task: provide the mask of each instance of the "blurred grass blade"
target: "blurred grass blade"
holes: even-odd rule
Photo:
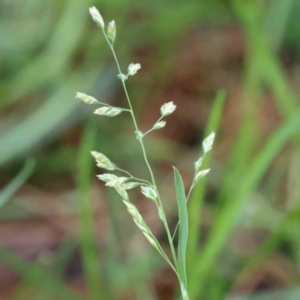
[[[252,295],[244,295],[230,296],[225,299],[226,300],[296,300],[300,299],[300,287],[294,287],[289,289],[283,290],[276,290],[264,292],[259,292]]]
[[[79,86],[80,79],[78,75],[73,77],[58,91],[57,90],[49,100],[44,103],[34,112],[10,130],[0,137],[0,166],[11,161],[17,157],[22,157],[26,155],[36,147],[41,145],[41,141],[48,141],[63,130],[69,123],[68,117],[72,116],[74,122],[80,116],[79,112],[80,103],[74,99],[74,95],[75,85]],[[62,99],[64,104],[62,106]]]
[[[35,160],[33,159],[27,159],[27,160],[23,168],[15,178],[6,186],[1,190],[0,195],[0,210],[5,204],[13,195],[22,185],[32,173],[35,165]]]
[[[70,241],[64,241],[64,243],[63,241],[57,250],[56,249],[54,260],[50,266],[49,265],[48,272],[49,272],[58,280],[60,279],[62,283],[64,279],[64,274],[67,266],[71,259],[72,259],[77,246],[77,243]],[[50,298],[47,298],[44,292],[45,288],[44,288],[39,291],[39,293],[31,300],[46,300]],[[48,283],[49,289],[51,288],[51,284]],[[44,293],[44,298],[43,296]]]
[[[93,211],[91,195],[91,178],[94,164],[94,160],[89,152],[93,149],[96,138],[96,130],[94,126],[90,125],[86,125],[81,143],[80,145],[78,161],[78,177],[79,199],[78,205],[79,210],[80,232],[80,237],[83,263],[83,267],[89,291],[89,299],[93,300],[96,299],[106,299],[102,294],[103,294],[104,289],[101,288],[101,280],[100,265],[97,246],[94,235],[93,215]]]
[[[191,298],[197,298],[198,293],[202,290],[204,281],[210,268],[214,262],[216,257],[224,245],[236,221],[241,207],[246,200],[250,192],[255,188],[267,169],[270,163],[293,135],[299,131],[300,125],[300,110],[299,110],[271,136],[261,151],[257,155],[249,165],[247,172],[243,172],[244,179],[240,175],[240,182],[236,182],[236,190],[232,192],[232,200],[227,202],[226,206],[222,210],[212,229],[208,240],[202,253],[195,262],[194,275],[192,279],[191,290]]]
[[[178,253],[178,264],[179,272],[182,281],[185,286],[185,290],[187,288],[186,267],[186,250],[188,238],[188,220],[187,201],[183,182],[180,174],[177,169],[173,167],[174,169],[174,175],[176,195],[178,205],[179,223],[179,230]]]
[[[248,44],[252,46],[248,48],[250,51],[248,55],[250,57],[254,57],[256,62],[256,76],[262,83],[266,83],[269,87],[274,95],[274,100],[282,115],[287,119],[292,116],[298,105],[297,98],[286,80],[286,76],[283,69],[277,59],[268,42],[268,38],[261,34],[261,29],[259,25],[261,22],[261,6],[251,4],[251,2],[247,1],[231,0],[232,7],[236,14],[240,19],[244,27],[249,40]],[[296,137],[297,146],[300,147],[300,139]],[[286,3],[286,8],[287,12],[289,8],[289,3]],[[289,0],[285,2],[291,2]]]
[[[12,252],[9,248],[0,245],[0,258],[1,262],[10,267],[14,270],[26,281],[28,285],[32,285],[37,289],[46,293],[54,299],[69,300],[80,300],[77,294],[66,287],[64,285],[61,281],[56,279],[46,268],[37,263],[30,263],[20,258]]]
[[[245,261],[239,272],[239,276],[244,276],[248,278],[254,274],[256,270],[260,268],[264,261],[269,258],[272,253],[285,241],[290,231],[292,223],[298,216],[292,216],[290,213],[286,218],[279,226],[277,230],[271,234],[263,244],[259,246],[254,255],[250,256],[248,260]]]
[[[267,15],[265,19],[264,27],[263,29],[269,43],[275,51],[279,50],[283,41],[284,35],[289,19],[292,9],[294,5],[294,0],[286,0],[284,1],[272,1],[269,6],[267,11]]]
[[[70,241],[62,242],[58,249],[55,252],[55,256],[51,264],[47,266],[47,271],[53,276],[57,279],[63,280],[64,273],[68,264],[72,258],[75,250],[76,250],[77,243]],[[12,295],[11,294],[9,300],[22,300],[26,299],[39,300],[49,299],[49,294],[46,292],[48,288],[44,288],[42,285],[42,288],[35,288],[31,285],[28,285],[28,282],[24,282],[15,289]],[[49,285],[47,281],[45,284]],[[50,284],[49,288],[51,288],[51,282]],[[35,290],[38,289],[38,291]]]
[[[189,203],[189,234],[187,254],[188,274],[191,270],[191,274],[188,275],[188,279],[193,273],[192,268],[188,267],[193,265],[193,260],[195,257],[199,240],[200,234],[201,214],[207,180],[207,176],[204,176],[197,184],[192,192],[191,197]],[[217,134],[221,119],[226,96],[225,91],[221,90],[217,94],[213,103],[208,123],[205,129],[204,136],[206,137],[213,131]],[[206,156],[205,160],[202,164],[202,168],[205,169],[209,168],[211,161],[212,150]],[[202,154],[202,143],[200,146],[199,156],[203,155]]]
[[[59,247],[55,252],[55,256],[53,261],[49,269],[54,276],[55,274],[55,278],[62,278],[64,274],[65,268],[67,267],[68,263],[73,256],[75,251],[76,250],[78,246],[78,242],[76,242],[67,240],[60,243]]]

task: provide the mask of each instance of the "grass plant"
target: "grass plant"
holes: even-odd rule
[[[95,151],[90,152],[95,159],[98,167],[111,171],[117,171],[127,175],[121,177],[111,173],[106,173],[96,176],[101,180],[105,182],[106,186],[113,187],[121,197],[122,200],[137,226],[149,242],[160,254],[175,272],[179,282],[182,299],[187,300],[189,299],[187,288],[186,253],[188,240],[188,230],[189,222],[187,206],[187,202],[192,191],[201,178],[205,176],[211,169],[201,169],[202,163],[205,157],[212,148],[215,135],[213,131],[202,143],[203,155],[194,164],[195,172],[192,184],[187,194],[186,194],[182,178],[178,170],[174,167],[174,176],[176,195],[178,207],[178,225],[172,234],[169,226],[161,197],[159,192],[154,173],[150,164],[144,143],[144,139],[151,131],[162,129],[166,124],[165,117],[169,116],[175,111],[176,107],[173,102],[165,103],[160,110],[161,115],[153,127],[144,133],[140,131],[135,115],[126,85],[126,81],[137,73],[141,68],[140,63],[133,63],[129,64],[126,74],[122,72],[114,47],[114,43],[116,36],[116,25],[114,20],[107,24],[107,30],[103,19],[100,13],[95,7],[90,7],[90,13],[93,19],[101,29],[106,40],[110,48],[119,72],[118,77],[121,81],[127,101],[128,108],[118,107],[114,107],[106,103],[100,102],[96,99],[83,93],[78,92],[76,96],[85,103],[91,105],[102,105],[93,112],[100,116],[114,117],[122,113],[129,113],[132,119],[135,130],[135,135],[140,145],[146,168],[148,169],[150,180],[138,178],[127,171],[120,168],[102,153]],[[131,201],[127,191],[140,186],[142,194],[156,205],[158,215],[164,226],[168,241],[171,253],[171,257],[169,257],[142,217],[137,208]],[[178,249],[174,245],[174,237],[179,228]]]
[[[186,249],[188,294],[190,299],[224,300],[243,299],[300,299],[299,288],[290,289],[291,284],[299,284],[298,278],[286,278],[286,291],[259,293],[253,288],[253,296],[234,296],[231,291],[238,285],[241,274],[253,282],[255,272],[260,269],[272,254],[281,255],[294,267],[298,267],[300,262],[299,226],[300,221],[298,173],[290,172],[292,185],[285,186],[285,179],[281,177],[280,187],[270,177],[279,168],[285,175],[290,154],[299,158],[299,102],[297,98],[297,65],[299,61],[299,5],[296,0],[276,1],[251,1],[237,0],[208,2],[204,1],[193,2],[168,0],[147,2],[118,0],[105,2],[96,0],[94,5],[101,5],[106,13],[114,15],[118,22],[119,44],[128,46],[118,48],[118,57],[128,61],[131,53],[150,44],[155,46],[155,59],[162,68],[158,71],[161,90],[170,79],[165,66],[189,47],[192,32],[202,35],[208,29],[213,29],[213,33],[228,32],[228,27],[237,29],[237,42],[241,31],[243,38],[242,61],[236,65],[226,64],[224,68],[239,66],[233,73],[240,79],[229,86],[225,81],[223,86],[228,92],[231,101],[235,92],[241,89],[244,96],[235,98],[243,107],[241,111],[236,110],[241,120],[232,150],[229,145],[231,136],[221,133],[227,142],[224,153],[213,160],[212,176],[208,179],[204,177],[191,192],[188,208],[188,245]],[[58,241],[52,263],[45,264],[41,261],[30,262],[19,252],[14,252],[15,246],[1,241],[0,261],[20,276],[21,282],[8,298],[12,300],[37,299],[118,299],[128,290],[132,291],[133,299],[145,299],[146,290],[134,291],[133,284],[141,287],[140,281],[148,282],[142,274],[152,278],[156,270],[151,263],[142,265],[147,271],[135,269],[131,254],[124,260],[123,246],[130,238],[124,235],[117,243],[117,232],[123,234],[122,206],[114,197],[115,191],[111,188],[107,194],[109,199],[110,223],[115,229],[105,233],[111,241],[104,254],[100,257],[93,221],[94,208],[91,201],[93,159],[89,154],[91,149],[101,149],[115,159],[125,130],[119,130],[111,140],[112,128],[98,127],[90,120],[84,120],[84,132],[80,142],[76,174],[74,166],[76,148],[58,138],[88,112],[72,99],[72,93],[77,87],[105,97],[119,94],[115,87],[120,84],[107,60],[109,49],[103,36],[96,31],[91,30],[85,2],[80,0],[49,0],[41,1],[31,0],[24,6],[21,0],[0,2],[1,62],[1,102],[0,166],[5,179],[13,177],[16,169],[5,166],[27,156],[37,154],[36,176],[52,180],[54,172],[76,179],[73,189],[77,206],[80,232],[78,240],[70,243]],[[231,237],[233,231],[244,233],[244,214],[250,222],[245,211],[249,204],[270,219],[269,211],[264,209],[261,202],[251,202],[257,195],[270,209],[282,215],[271,224],[251,225],[251,231],[266,233],[267,237],[248,257],[232,250]],[[19,199],[13,195],[22,182],[26,181],[33,167],[29,161],[20,174],[1,190],[0,197],[1,222],[5,229],[7,220],[17,222],[26,217],[29,221],[33,214],[28,214],[34,204],[29,198]],[[271,135],[260,144],[262,134],[257,124],[265,95],[281,116]],[[81,253],[83,289],[84,296],[66,285],[66,274],[79,247]],[[204,136],[213,131],[217,132],[224,105],[224,94],[220,93],[214,102]],[[130,151],[131,145],[126,147],[126,164],[132,166],[131,173],[145,175],[141,162],[134,164],[139,148]],[[132,178],[124,183],[137,182],[149,194],[153,186],[150,175],[149,183]],[[168,259],[178,274],[179,257],[174,245],[177,266],[171,255]],[[97,112],[115,114],[119,110],[109,109],[110,102]],[[206,82],[199,81],[199,86],[209,93],[215,92],[214,87],[206,86]],[[208,153],[201,167],[207,169],[211,162],[211,153]],[[143,95],[150,94],[148,83],[138,87]],[[295,204],[286,208],[289,195],[294,194]],[[177,54],[178,41],[188,41]],[[291,160],[291,168],[299,170],[299,164]],[[44,189],[34,180],[28,184]],[[219,65],[209,67],[209,71],[224,67]],[[128,107],[120,113],[132,115]],[[140,97],[139,106],[144,107],[144,97]],[[145,143],[160,144],[155,138]],[[121,277],[132,277],[127,281],[119,282]],[[138,94],[132,85],[130,95]],[[97,63],[99,49],[101,53],[101,62]],[[262,216],[257,214],[258,223],[262,222]],[[130,274],[137,272],[138,281]],[[135,115],[138,120],[138,109],[135,105]],[[208,71],[208,81],[214,77]],[[269,180],[269,192],[264,191]],[[282,164],[274,160],[278,155]],[[225,261],[226,255],[234,261]],[[54,142],[56,147],[46,148]],[[179,174],[175,180],[181,184]],[[182,189],[178,188],[178,192],[183,197]],[[135,16],[142,16],[136,23]],[[187,215],[181,210],[181,218]],[[209,182],[209,193],[205,192]],[[155,293],[149,299],[156,299]],[[184,264],[182,253],[180,262]],[[157,256],[153,250],[150,255]]]

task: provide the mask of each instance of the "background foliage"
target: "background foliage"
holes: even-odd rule
[[[200,183],[189,204],[190,236],[188,251],[189,292],[192,299],[296,299],[300,298],[299,285],[300,245],[299,158],[300,135],[299,82],[299,52],[300,48],[299,25],[300,3],[296,0],[284,0],[145,1],[113,0],[108,1],[70,0],[1,0],[0,5],[0,178],[0,299],[176,299],[177,291],[176,280],[171,271],[150,247],[135,227],[116,194],[105,189],[94,177],[102,171],[96,170],[89,152],[93,149],[104,153],[121,166],[142,177],[147,175],[129,117],[122,115],[113,119],[104,119],[92,115],[92,111],[75,99],[75,91],[81,91],[118,106],[125,103],[111,55],[100,31],[93,23],[88,13],[88,7],[94,5],[100,10],[106,22],[115,19],[117,26],[116,50],[123,68],[132,62],[140,62],[143,68],[128,84],[142,131],[149,128],[159,115],[159,106],[171,100],[177,105],[176,113],[170,117],[166,128],[149,136],[147,145],[156,173],[160,180],[169,222],[175,226],[177,222],[172,165],[176,165],[188,187],[193,175],[193,162],[198,158],[202,138],[213,129],[218,132],[212,155],[204,162],[213,168],[208,178]],[[165,237],[154,207],[136,192],[134,201],[161,243],[166,245]]]

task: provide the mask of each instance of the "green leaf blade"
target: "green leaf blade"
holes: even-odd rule
[[[186,289],[187,286],[186,267],[186,253],[188,238],[188,220],[187,201],[183,181],[179,172],[175,167],[174,169],[174,175],[176,195],[178,205],[179,223],[179,230],[178,253],[178,263],[179,273]]]

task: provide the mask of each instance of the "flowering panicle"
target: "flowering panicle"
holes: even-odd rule
[[[183,181],[178,171],[174,167],[174,173],[179,215],[179,233],[178,252],[176,252],[172,237],[157,186],[155,182],[154,175],[148,160],[143,140],[147,134],[154,130],[163,129],[166,125],[166,121],[162,120],[173,113],[177,106],[171,101],[162,105],[160,109],[160,117],[152,127],[152,128],[144,133],[139,130],[130,99],[127,92],[126,83],[130,76],[134,76],[141,68],[140,63],[130,63],[127,69],[127,73],[122,73],[117,57],[114,50],[114,44],[116,37],[116,24],[114,20],[108,23],[106,31],[104,21],[100,13],[95,7],[91,7],[89,11],[93,19],[101,29],[113,53],[118,69],[119,74],[117,75],[121,80],[129,106],[129,109],[111,106],[83,93],[78,92],[75,97],[87,104],[97,104],[103,106],[94,110],[94,114],[103,116],[112,117],[116,116],[124,112],[130,112],[135,128],[135,135],[141,147],[145,162],[150,174],[151,182],[134,177],[128,172],[117,167],[110,159],[100,152],[95,151],[91,151],[91,154],[94,158],[98,167],[111,171],[126,173],[130,177],[124,177],[109,173],[97,175],[100,180],[104,182],[106,186],[114,188],[121,198],[133,220],[138,227],[149,242],[162,256],[168,263],[175,272],[179,280],[181,293],[184,300],[189,300],[186,289],[187,283],[187,279],[185,263],[188,232],[188,213],[186,205],[191,191],[199,180],[208,173],[211,169],[200,170],[204,159],[206,155],[212,148],[215,136],[214,131],[202,142],[203,154],[194,164],[195,173],[193,182],[187,196],[186,197]],[[162,222],[166,230],[172,257],[173,263],[158,242],[135,205],[130,202],[128,191],[140,186],[141,188],[141,193],[148,199],[152,200],[157,209],[159,218]],[[177,226],[173,235],[175,235]]]
[[[120,185],[129,180],[129,178],[127,177],[118,177],[112,174],[103,174],[101,175],[97,175],[98,178],[103,181],[106,182],[106,186],[114,187]]]
[[[135,223],[145,236],[153,247],[155,247],[158,251],[159,247],[159,246],[153,237],[153,235],[151,231],[147,225],[138,211],[138,209],[132,203],[123,200],[123,202],[126,206],[128,211],[132,217]]]

